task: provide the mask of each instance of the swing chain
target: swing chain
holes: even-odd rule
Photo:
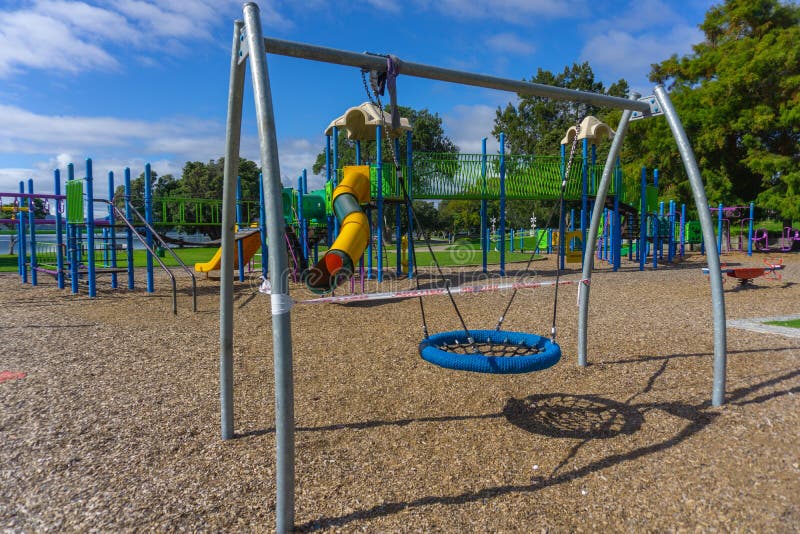
[[[565,169],[565,173],[562,178],[561,197],[559,204],[559,225],[562,217],[563,209],[563,200],[570,171],[576,150],[577,140],[580,133],[580,123],[576,121],[576,132],[573,140],[569,158]],[[500,331],[503,323],[519,290],[514,289],[503,312],[500,317],[495,327],[495,331]],[[536,247],[534,247],[525,269],[526,273],[529,269],[534,258]],[[555,341],[556,332],[555,319],[555,315],[551,329],[551,339]],[[554,212],[552,210],[544,227],[547,227],[551,223]],[[556,284],[555,297],[557,299],[558,284]],[[560,263],[557,260],[557,269]],[[561,233],[563,232],[559,226]]]
[[[361,75],[363,84],[370,102],[379,109],[380,118],[396,171],[396,176],[401,186],[405,202],[411,207],[411,201],[396,151],[392,141],[378,89],[375,85],[367,82],[366,73],[368,69],[361,69]],[[445,281],[445,286],[449,299],[466,335],[467,341],[472,348],[473,353],[480,354],[480,350],[475,343],[471,333],[468,328],[451,292],[449,280],[444,275],[432,249],[429,236],[420,224],[412,205],[411,210],[414,221],[421,231],[427,247],[441,278]],[[429,337],[427,324],[422,296],[419,301],[422,318],[424,335],[426,339]],[[417,288],[419,288],[419,278],[417,275],[416,280]],[[377,76],[370,75],[370,79],[377,79]],[[416,263],[416,253],[413,259]],[[409,221],[409,228],[412,222]],[[372,91],[369,90],[372,85]]]
[[[576,150],[577,142],[581,130],[580,123],[576,121],[575,132],[569,158],[565,170],[560,194],[559,233],[559,247],[566,246],[565,231],[566,229],[563,224],[564,218],[564,200],[567,183]],[[554,293],[553,318],[551,328],[551,342],[556,343],[557,327],[556,321],[557,317],[558,293],[558,283],[561,272],[559,255],[557,253],[556,266],[556,284]]]

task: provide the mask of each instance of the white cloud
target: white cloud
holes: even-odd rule
[[[65,176],[67,164],[73,163],[79,176],[85,166],[85,156],[97,156],[93,166],[100,190],[105,191],[107,171],[114,171],[119,181],[126,166],[130,167],[134,176],[139,176],[148,160],[161,175],[169,173],[179,177],[185,161],[208,161],[224,155],[225,127],[219,122],[187,117],[170,117],[155,121],[133,120],[110,117],[94,117],[38,114],[14,106],[0,105],[0,116],[4,119],[3,134],[0,138],[0,154],[27,155],[27,159],[35,162],[28,167],[0,169],[0,191],[16,191],[18,182],[23,179],[34,178],[41,192],[52,192],[53,169],[60,168]],[[310,170],[323,145],[322,139],[279,139],[281,174],[285,182],[293,184],[304,167]],[[244,157],[259,162],[258,140],[256,135],[243,132],[240,154]],[[316,178],[309,176],[310,183],[317,187]]]
[[[660,62],[674,53],[681,55],[690,53],[692,45],[702,41],[703,35],[700,30],[690,25],[674,25],[669,31],[662,32],[656,31],[647,33],[635,34],[619,30],[612,30],[592,37],[585,44],[580,58],[590,62],[597,72],[602,72],[605,79],[614,79],[625,78],[635,87],[639,83],[645,83],[652,64]]]
[[[119,68],[120,63],[115,56],[131,46],[140,51],[166,53],[173,55],[187,52],[190,43],[211,38],[213,29],[220,24],[241,16],[241,2],[237,0],[195,0],[188,2],[181,0],[124,0],[96,1],[97,6],[86,2],[62,0],[41,0],[15,10],[0,8],[0,78],[9,77],[18,70],[30,68],[55,70],[73,73],[88,70],[105,70]],[[261,8],[266,27],[284,29],[292,26],[291,22],[278,11],[274,1],[262,2]]]
[[[435,10],[448,17],[466,19],[479,19],[488,21],[499,20],[520,25],[531,25],[536,23],[535,17],[548,17],[552,18],[567,17],[574,17],[581,13],[585,13],[587,9],[587,4],[585,0],[415,0],[414,3],[418,8]],[[386,0],[368,0],[374,7],[395,13],[397,3]]]
[[[633,90],[649,92],[647,77],[653,63],[658,63],[675,53],[683,55],[691,52],[692,45],[701,42],[705,38],[696,23],[688,21],[685,14],[675,9],[674,4],[661,0],[632,0],[618,10],[618,14],[596,19],[581,26],[581,33],[586,36],[580,56],[581,61],[589,61],[599,78],[611,81],[624,78],[630,83]],[[698,4],[710,6],[711,0],[700,0]]]
[[[18,11],[12,13],[0,12],[0,77],[10,76],[18,67],[50,68],[70,72],[77,72],[81,70],[103,68],[110,69],[118,67],[118,63],[111,55],[95,44],[76,38],[75,31],[66,24],[54,18],[31,12]]]
[[[522,39],[514,33],[501,33],[491,36],[486,39],[486,43],[489,48],[498,52],[507,52],[522,55],[532,55],[535,51],[535,47],[529,42]]]
[[[366,0],[366,3],[378,9],[390,12],[395,13],[399,12],[401,7],[400,2],[393,0]]]
[[[487,153],[496,153],[499,148],[499,144],[491,133],[494,126],[495,108],[485,105],[457,105],[451,111],[443,116],[443,122],[446,135],[455,143],[463,153],[481,153],[482,138],[487,136]]]

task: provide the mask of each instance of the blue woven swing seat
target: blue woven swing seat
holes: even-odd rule
[[[548,339],[534,334],[506,331],[484,330],[469,330],[470,335],[475,342],[471,345],[464,330],[435,334],[422,341],[419,345],[420,356],[426,361],[445,368],[475,372],[499,374],[517,374],[542,370],[550,367],[559,361],[561,354],[559,345]]]

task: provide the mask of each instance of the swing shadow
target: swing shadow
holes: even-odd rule
[[[405,510],[435,505],[456,506],[510,494],[530,494],[579,479],[610,467],[639,459],[671,448],[682,443],[713,423],[720,414],[712,411],[710,401],[694,405],[680,402],[644,403],[634,406],[593,395],[577,395],[555,393],[529,396],[524,399],[510,399],[500,414],[423,418],[415,420],[361,422],[368,428],[390,424],[408,424],[412,422],[451,421],[505,417],[510,423],[528,432],[559,438],[582,439],[549,477],[534,477],[529,484],[494,486],[447,496],[425,496],[405,501],[390,502],[338,516],[321,517],[296,526],[298,532],[309,532],[342,527],[354,521],[370,520],[395,514]],[[609,438],[638,431],[643,423],[643,413],[655,409],[687,421],[687,425],[676,434],[662,441],[605,457],[578,468],[556,475],[557,471],[576,453],[579,447],[591,440]],[[761,403],[800,391],[798,386],[748,399],[748,395],[768,387],[777,385],[800,375],[800,370],[794,370],[750,386],[737,389],[729,394],[728,403],[739,406]],[[649,390],[665,368],[666,362],[653,375],[645,388],[631,399]],[[341,424],[317,429],[337,429]]]
[[[713,356],[713,352],[698,352],[696,353],[679,353],[666,355],[633,357],[624,359],[589,362],[589,365],[612,365],[638,363],[642,363],[652,361],[659,361],[670,360],[680,358],[696,358]],[[758,353],[792,351],[797,351],[797,347],[792,346],[774,348],[768,347],[737,350],[726,350],[727,355]]]

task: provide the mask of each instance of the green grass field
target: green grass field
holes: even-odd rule
[[[439,265],[448,267],[457,266],[476,266],[481,264],[481,256],[479,244],[471,244],[459,243],[445,247],[437,246],[434,252]],[[179,258],[187,265],[193,268],[195,263],[209,261],[218,249],[214,247],[200,247],[196,248],[176,248],[172,249]],[[0,254],[0,272],[17,272],[17,255]],[[418,244],[415,248],[417,252],[417,266],[422,267],[428,267],[434,264],[430,254],[424,244]],[[512,252],[506,250],[506,262],[528,261],[530,257],[530,251],[524,253]],[[146,252],[142,250],[134,250],[134,267],[146,267]],[[387,249],[385,259],[388,269],[396,264],[396,255],[394,250]],[[487,258],[488,264],[499,264],[500,253],[491,248]],[[168,267],[177,266],[178,263],[169,253],[165,253],[161,259]],[[117,266],[123,268],[127,266],[127,255],[122,251],[117,254]],[[326,249],[320,246],[319,255],[323,254]],[[98,260],[97,267],[103,266],[102,261]],[[374,257],[373,266],[378,261]],[[41,260],[39,265],[45,265]],[[542,259],[538,255],[536,259]]]
[[[193,268],[195,263],[200,262],[204,262],[210,260],[215,253],[217,249],[216,247],[200,247],[198,248],[178,248],[172,249],[176,254],[184,263]],[[17,255],[0,254],[0,272],[17,272]],[[135,250],[133,263],[135,267],[146,267],[146,251],[142,250]],[[117,265],[122,268],[127,266],[127,254],[123,251],[118,253],[117,258]],[[178,262],[167,252],[161,259],[168,266],[177,266]],[[98,261],[97,266],[100,267],[102,262]]]
[[[793,320],[779,321],[770,321],[763,323],[769,325],[787,327],[796,328],[800,329],[800,319],[791,319]]]

